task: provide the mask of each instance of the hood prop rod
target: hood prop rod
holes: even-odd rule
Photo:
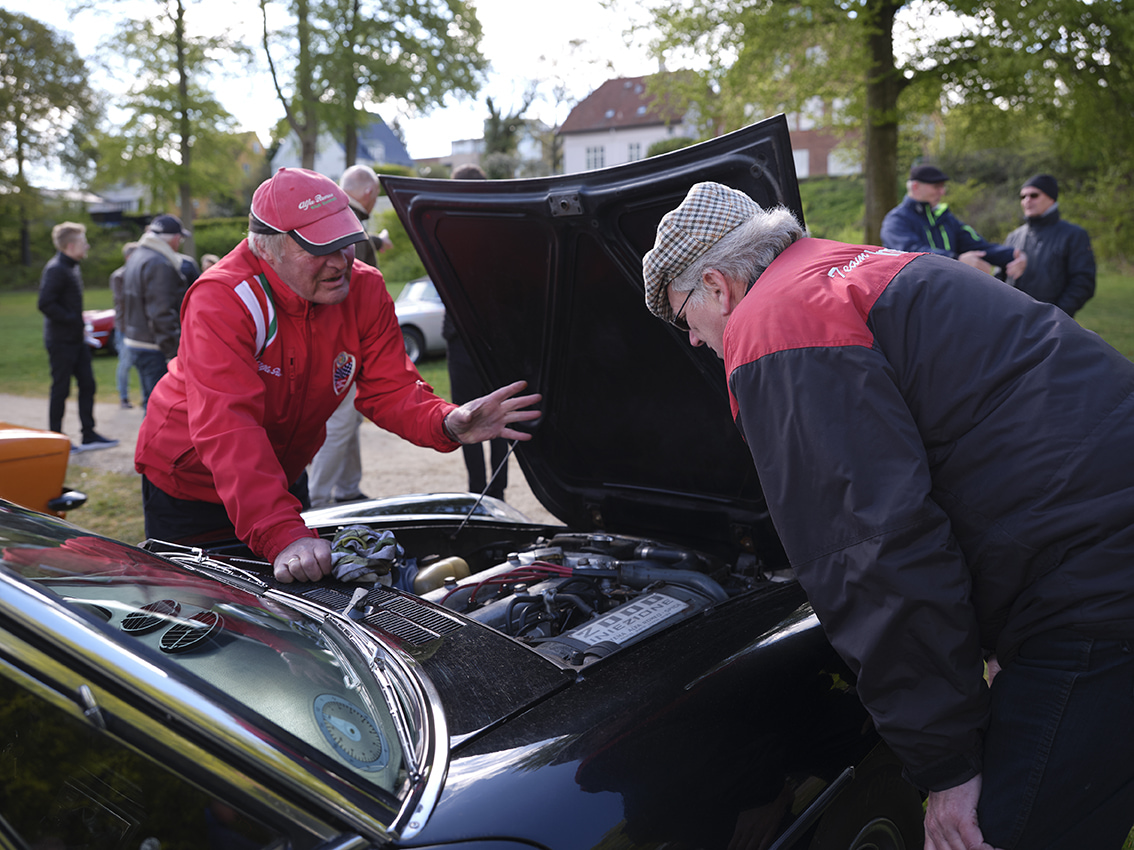
[[[505,467],[519,440],[513,439],[509,444],[505,455],[488,480],[483,491],[479,495],[477,499],[459,526],[449,538],[454,541],[459,535],[472,517],[486,495],[488,490],[500,473]],[[484,444],[476,444],[479,446]]]

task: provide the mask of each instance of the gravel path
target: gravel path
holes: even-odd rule
[[[467,488],[467,478],[460,452],[444,454],[416,446],[380,429],[370,422],[364,422],[360,434],[363,468],[362,491],[373,497],[413,493],[461,492]],[[133,458],[136,437],[142,418],[141,408],[122,410],[117,405],[96,402],[95,416],[97,429],[103,436],[120,440],[118,447],[72,455],[71,465],[134,475]],[[47,428],[47,399],[0,394],[0,420],[27,427]],[[517,461],[509,458],[509,485],[505,494],[507,502],[536,522],[554,523],[558,522],[536,499],[529,488]],[[74,397],[68,400],[63,429],[76,441],[80,432],[76,401]]]

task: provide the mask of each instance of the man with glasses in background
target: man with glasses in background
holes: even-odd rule
[[[1089,236],[1083,228],[1062,219],[1057,201],[1059,192],[1056,178],[1047,174],[1038,174],[1025,182],[1020,191],[1020,203],[1027,223],[1010,232],[1004,244],[1024,252],[1031,260],[1024,273],[1008,281],[1037,300],[1054,304],[1072,317],[1094,295],[1096,283],[1096,264]]]
[[[1010,279],[1022,275],[1028,264],[1028,255],[1022,251],[987,241],[970,226],[958,219],[943,201],[949,177],[933,165],[915,165],[910,170],[906,195],[902,202],[884,217],[880,236],[883,247],[909,252],[930,252],[953,258],[981,271],[991,272],[995,266]]]

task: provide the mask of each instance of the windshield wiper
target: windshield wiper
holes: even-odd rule
[[[253,572],[226,564],[208,557],[201,548],[179,547],[184,549],[180,552],[167,552],[155,553],[178,566],[190,572],[220,580],[221,576],[228,580],[226,583],[237,583],[247,590],[249,585],[257,591],[265,591],[269,589],[269,585]]]
[[[356,654],[366,661],[368,669],[378,684],[384,698],[387,710],[396,729],[403,754],[407,776],[412,785],[424,780],[412,732],[412,728],[403,708],[399,691],[387,669],[381,646],[372,640],[370,636],[340,615],[331,615],[324,620],[324,625],[330,628],[330,636],[333,640],[336,636],[349,645]],[[358,692],[373,717],[381,716],[376,705],[371,704],[371,697],[366,688],[360,688]]]

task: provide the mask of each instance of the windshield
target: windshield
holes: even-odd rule
[[[246,583],[251,590],[221,582],[199,570],[189,572],[146,552],[58,524],[59,535],[43,535],[41,526],[22,535],[9,523],[0,542],[0,560],[11,570],[105,624],[127,644],[147,647],[165,662],[193,674],[240,703],[256,715],[285,729],[338,766],[391,793],[404,793],[408,774],[416,772],[404,756],[422,731],[409,725],[417,715],[404,710],[413,698],[374,665],[374,650],[367,655],[365,642],[342,639],[342,620],[308,604],[290,604],[286,596],[256,591],[254,580]]]

